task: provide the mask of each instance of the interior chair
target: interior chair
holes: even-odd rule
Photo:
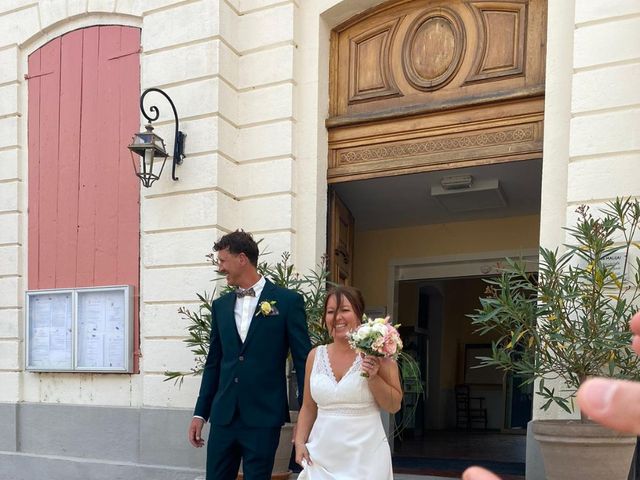
[[[455,387],[456,415],[456,428],[469,430],[476,428],[487,429],[487,410],[484,404],[485,397],[471,397],[469,385],[462,384]]]

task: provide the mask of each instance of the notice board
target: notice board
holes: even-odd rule
[[[132,340],[133,328],[133,286],[111,286],[107,287],[30,291],[26,292],[26,370],[36,371],[132,372],[133,344]]]

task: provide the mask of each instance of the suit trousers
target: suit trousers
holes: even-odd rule
[[[223,426],[215,425],[211,426],[207,447],[206,480],[236,480],[241,460],[242,460],[243,474],[245,480],[270,480],[281,429],[280,427],[251,427],[244,424],[236,412],[231,423]]]

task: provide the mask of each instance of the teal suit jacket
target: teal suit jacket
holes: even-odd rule
[[[210,349],[205,365],[199,394],[194,413],[215,425],[230,425],[236,411],[244,424],[250,427],[277,427],[289,420],[286,380],[286,361],[289,350],[291,352],[301,393],[304,382],[305,362],[311,347],[307,327],[303,298],[296,292],[282,288],[267,280],[257,305],[264,301],[275,302],[276,313],[272,315],[254,314],[244,344],[238,335],[234,313],[236,294],[231,292],[214,301],[212,305],[212,325]]]

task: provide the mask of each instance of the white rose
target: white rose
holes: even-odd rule
[[[367,325],[363,325],[358,329],[357,334],[359,339],[363,339],[370,335],[371,331],[372,331],[371,327]]]
[[[385,325],[385,324],[376,323],[373,327],[373,330],[378,333],[382,335],[384,335],[387,333],[387,329]]]

